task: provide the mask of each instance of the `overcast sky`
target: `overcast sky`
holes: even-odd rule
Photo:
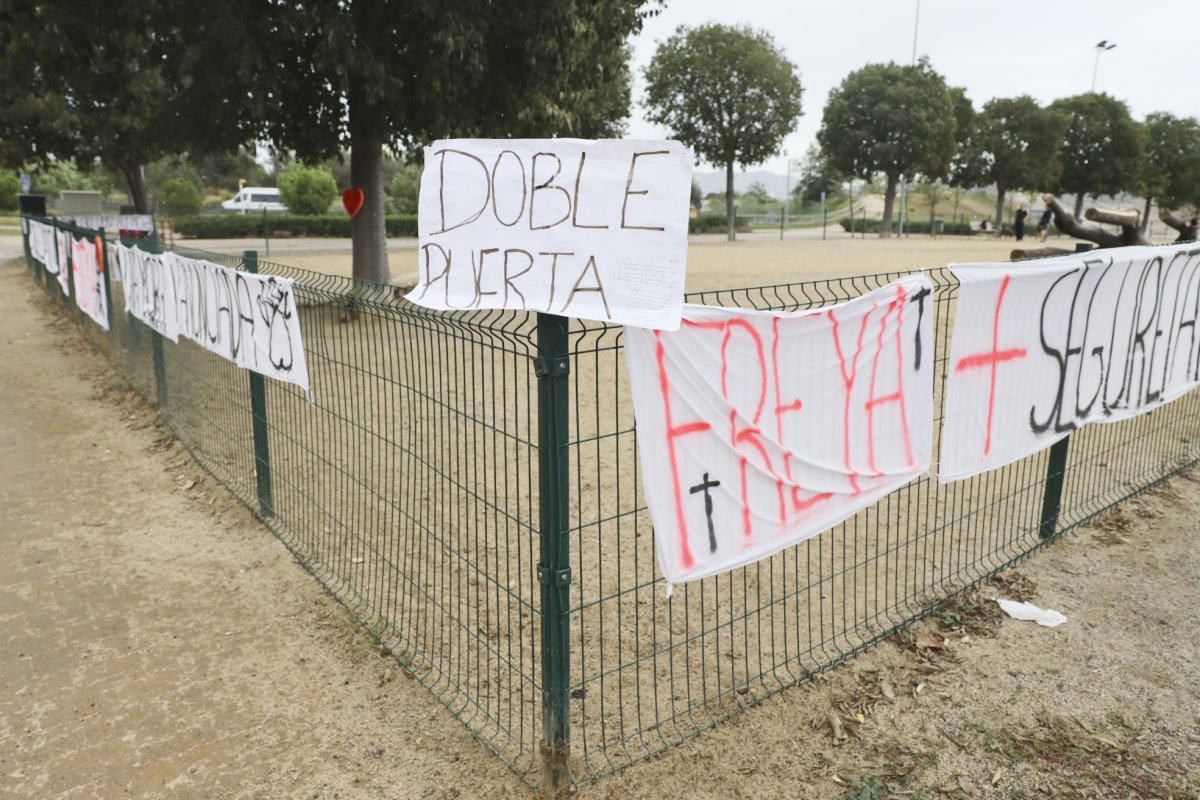
[[[1196,58],[1200,48],[1200,0],[1095,0],[1012,4],[971,0],[920,0],[918,21],[918,0],[857,0],[841,3],[794,0],[668,0],[664,11],[648,21],[633,44],[634,102],[627,135],[632,138],[664,138],[671,132],[644,121],[642,72],[658,46],[681,25],[693,26],[711,22],[746,25],[769,31],[789,59],[797,65],[804,91],[798,129],[786,140],[783,152],[798,160],[815,138],[828,95],[849,73],[869,63],[911,63],[915,30],[917,56],[926,55],[950,85],[964,87],[977,110],[989,99],[1029,94],[1041,104],[1091,90],[1098,41],[1116,42],[1118,47],[1100,54],[1095,88],[1126,102],[1136,120],[1155,110],[1200,118],[1200,81]],[[784,154],[765,162],[764,168],[783,174],[788,163]]]

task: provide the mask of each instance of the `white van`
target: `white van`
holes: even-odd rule
[[[285,212],[289,209],[280,202],[279,189],[271,187],[243,187],[234,197],[229,200],[222,202],[222,208],[228,211],[238,211],[242,213],[253,211]]]

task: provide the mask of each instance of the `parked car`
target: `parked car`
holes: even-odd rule
[[[289,209],[280,200],[279,189],[271,187],[243,187],[234,197],[229,200],[222,202],[222,208],[228,211],[237,211],[243,213],[254,211],[285,212]]]

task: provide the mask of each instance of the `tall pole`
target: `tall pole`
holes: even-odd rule
[[[1091,92],[1095,92],[1096,81],[1098,69],[1098,65],[1100,54],[1113,49],[1117,46],[1115,42],[1111,43],[1106,40],[1102,40],[1095,45],[1096,54],[1094,64]]]
[[[784,237],[784,231],[786,224],[787,213],[790,197],[790,172],[792,164],[792,159],[787,158],[787,176],[785,180],[785,193],[781,217],[780,242]]]
[[[912,53],[912,65],[915,66],[917,58],[916,57],[919,22],[920,4],[920,0],[917,0],[916,5],[916,12],[914,24],[914,31]]]

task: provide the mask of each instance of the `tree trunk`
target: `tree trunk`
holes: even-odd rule
[[[352,132],[351,161],[350,172],[352,187],[363,191],[363,203],[360,211],[351,221],[352,255],[352,273],[354,278],[379,283],[389,283],[390,275],[387,250],[385,217],[386,203],[382,177],[382,141],[378,138]]]
[[[893,209],[899,177],[898,175],[891,175],[890,173],[887,177],[887,184],[885,192],[883,218],[879,234],[880,238],[891,238],[891,224]]]
[[[734,241],[736,238],[736,226],[734,198],[734,162],[731,157],[726,163],[726,197],[727,235],[728,241]]]
[[[1140,227],[1140,231],[1144,236],[1148,229],[1151,208],[1153,200],[1153,196],[1146,196],[1144,210],[1142,215]]]
[[[994,222],[994,228],[997,233],[1001,230],[1004,222],[1005,201],[1007,190],[1006,182],[1002,181],[997,181],[997,197],[996,214]]]
[[[140,165],[136,163],[122,162],[118,167],[125,181],[131,205],[135,207],[135,213],[146,214],[150,212],[142,170]]]
[[[1195,241],[1200,233],[1200,214],[1193,214],[1189,217],[1182,217],[1177,215],[1169,209],[1165,209],[1160,206],[1159,213],[1159,218],[1170,227],[1179,232],[1176,242]]]
[[[1061,231],[1069,236],[1094,243],[1102,248],[1119,247],[1140,244],[1149,244],[1138,234],[1136,213],[1103,212],[1095,209],[1088,209],[1088,218],[1095,221],[1121,225],[1121,233],[1115,233],[1098,227],[1081,225],[1074,216],[1067,213],[1053,196],[1046,195],[1043,199],[1053,212],[1055,225]]]
[[[362,190],[363,202],[361,209],[351,221],[352,255],[352,276],[357,279],[381,283],[390,282],[386,235],[386,202],[382,176],[383,146],[387,138],[384,117],[375,107],[361,87],[368,83],[368,79],[352,71],[348,77],[347,103],[350,140],[350,187]],[[370,42],[383,20],[383,4],[378,0],[351,3],[353,20],[358,39]]]
[[[1074,217],[1077,221],[1082,216],[1084,199],[1085,193],[1081,191],[1076,194],[1074,210]]]

